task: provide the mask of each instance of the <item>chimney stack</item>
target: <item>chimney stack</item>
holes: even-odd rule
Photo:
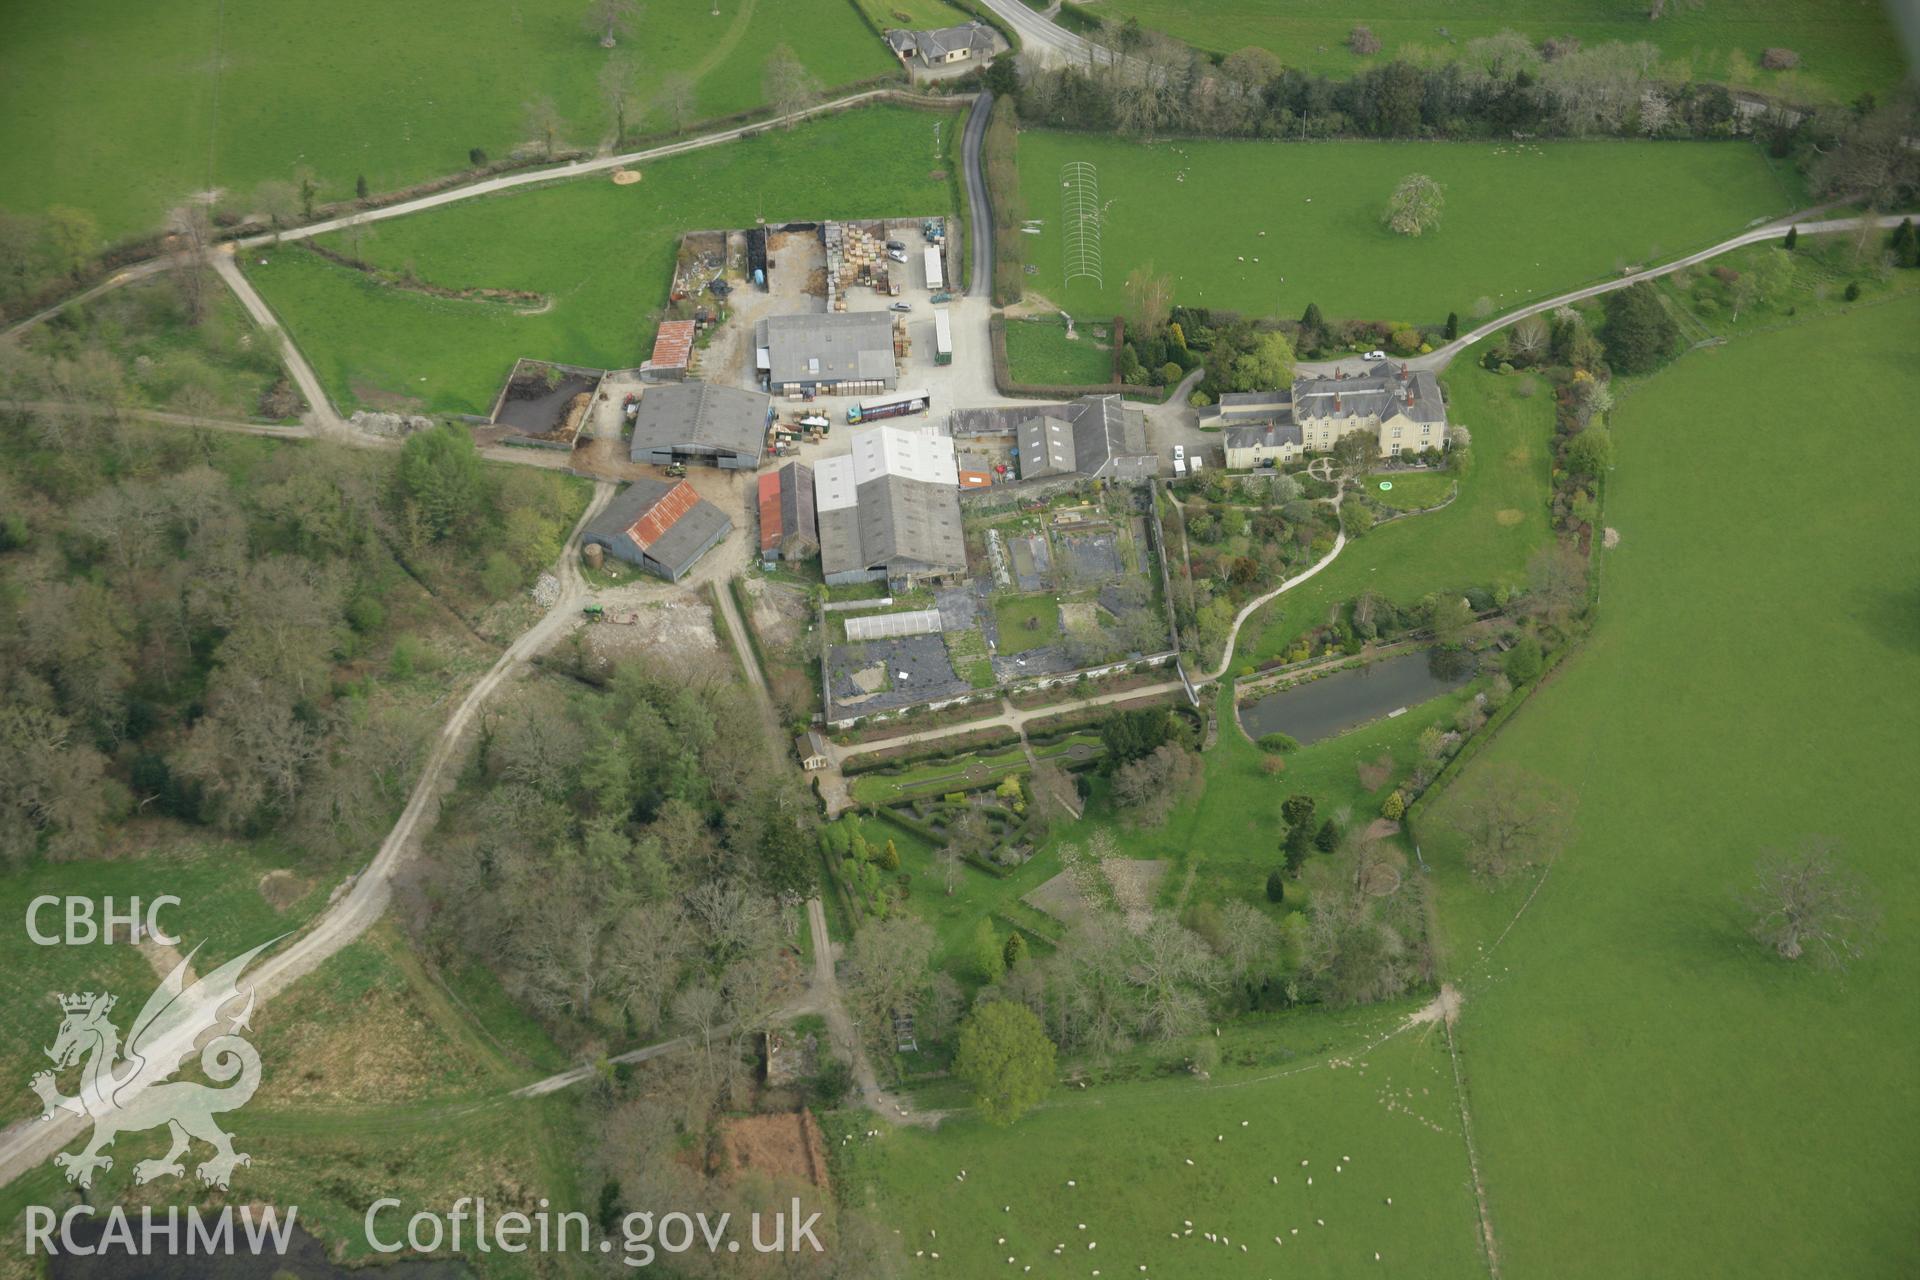
[[[1341,398],[1337,391],[1334,398],[1333,412],[1337,417],[1341,412]]]

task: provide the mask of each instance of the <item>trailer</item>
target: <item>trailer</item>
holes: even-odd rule
[[[950,311],[937,309],[934,313],[936,363],[943,366],[952,364],[953,353]]]
[[[937,293],[945,289],[941,252],[939,248],[930,245],[923,250],[928,291]]]
[[[931,396],[927,390],[908,390],[895,392],[862,400],[847,410],[847,422],[853,425],[928,411],[931,407]]]

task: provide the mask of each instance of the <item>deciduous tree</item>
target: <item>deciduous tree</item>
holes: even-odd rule
[[[1752,915],[1751,934],[1791,962],[1806,958],[1820,968],[1843,969],[1865,952],[1877,935],[1881,914],[1867,881],[1837,862],[1835,843],[1826,837],[1811,837],[1796,852],[1766,854],[1755,868],[1755,883],[1743,902]]]
[[[1003,1126],[1012,1124],[1042,1099],[1055,1078],[1055,1047],[1036,1016],[1024,1007],[1004,1000],[992,1000],[976,1008],[961,1029],[955,1063],[956,1073],[969,1084],[982,1115],[991,1123]]]
[[[1402,179],[1390,198],[1384,219],[1388,227],[1399,234],[1416,238],[1437,227],[1444,211],[1444,191],[1440,184],[1425,174],[1411,174]]]

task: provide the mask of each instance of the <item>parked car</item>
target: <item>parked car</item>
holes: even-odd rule
[[[904,242],[897,240],[890,240],[885,243],[885,247],[890,250],[904,252],[907,246]]]
[[[1177,461],[1183,460],[1185,456],[1184,444],[1175,444],[1173,447],[1172,456]]]
[[[888,257],[895,262],[904,263],[908,260],[904,250],[898,250],[888,249]]]
[[[1373,350],[1364,354],[1362,358],[1365,361],[1377,361],[1386,359],[1386,353],[1382,350]]]
[[[910,313],[912,309],[911,305],[905,302],[895,302],[890,305],[889,310],[900,313]]]

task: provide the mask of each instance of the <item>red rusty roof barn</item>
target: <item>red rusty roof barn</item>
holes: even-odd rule
[[[695,335],[695,322],[686,320],[664,321],[658,329],[648,367],[652,371],[684,374],[690,363]]]

